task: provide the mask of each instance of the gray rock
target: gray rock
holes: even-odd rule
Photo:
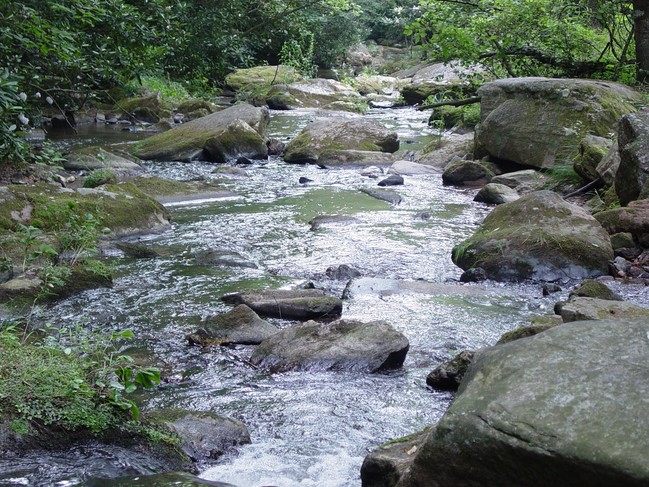
[[[264,137],[269,118],[268,110],[264,108],[258,108],[242,103],[211,114],[207,116],[185,123],[173,129],[153,136],[136,143],[133,148],[133,154],[142,159],[152,159],[166,161],[188,161],[205,158],[202,151],[208,141],[224,133],[232,123],[238,120],[246,123],[256,131],[260,136]]]
[[[531,169],[527,170],[524,170],[512,172],[494,176],[491,180],[491,183],[504,185],[516,190],[520,194],[541,190],[545,186],[549,179],[549,177],[538,171]]]
[[[25,297],[30,298],[36,296],[40,290],[44,282],[37,276],[29,274],[20,274],[12,279],[0,284],[0,302],[5,302],[17,297]]]
[[[616,301],[587,297],[574,296],[566,303],[561,307],[561,317],[565,323],[569,322],[587,320],[601,320],[605,319],[616,320],[623,320],[631,318],[644,317],[649,317],[649,309],[645,308],[623,301]]]
[[[609,261],[614,257],[608,234],[592,216],[579,207],[565,202],[558,194],[548,191],[541,191],[528,194],[513,202],[497,206],[487,217],[473,236],[453,249],[453,262],[463,269],[481,266],[490,279],[502,281],[516,281],[528,279],[552,282],[561,279],[582,279],[607,274]]]
[[[569,295],[569,299],[573,297],[587,297],[615,301],[623,301],[623,298],[618,294],[614,292],[607,286],[603,283],[593,279],[589,279],[580,283]]]
[[[477,92],[481,98],[481,121],[476,130],[477,156],[487,154],[492,157],[536,168],[552,168],[556,161],[571,160],[579,152],[579,145],[587,133],[604,137],[615,131],[619,119],[624,115],[636,111],[635,105],[643,102],[640,94],[623,85],[609,82],[575,79],[525,78],[500,79],[483,85]]]
[[[438,175],[442,171],[432,166],[405,160],[398,160],[393,163],[388,170],[388,173],[392,174],[407,175],[426,175],[431,174]]]
[[[268,156],[268,149],[265,138],[263,137],[247,123],[242,120],[235,120],[226,127],[224,131],[207,140],[204,145],[204,152],[210,155],[205,157],[214,162],[220,163],[224,163],[236,160],[240,158],[255,159],[266,159]]]
[[[445,184],[463,185],[464,184],[469,185],[484,184],[490,181],[495,174],[487,165],[479,161],[466,160],[460,159],[455,159],[447,165],[442,175],[442,179]]]
[[[143,168],[135,162],[119,155],[113,153],[99,146],[89,146],[78,148],[66,156],[66,160],[63,165],[66,170],[84,170],[111,169],[120,172],[134,172],[143,171]]]
[[[328,267],[324,273],[331,279],[338,280],[347,280],[361,276],[361,272],[354,268],[350,266],[345,264],[340,264],[342,265]]]
[[[362,188],[360,191],[370,196],[383,201],[386,201],[394,205],[397,205],[401,203],[402,199],[400,195],[394,191],[376,188]]]
[[[630,202],[628,206],[603,211],[595,214],[594,216],[606,230],[611,235],[622,232],[630,233],[635,241],[643,245],[644,243],[649,244],[649,199],[645,199]]]
[[[453,160],[457,158],[462,159],[473,159],[474,137],[472,132],[467,134],[447,136],[434,141],[428,145],[421,151],[417,153],[415,159],[417,163],[435,168],[441,171]]]
[[[415,104],[423,102],[428,97],[437,93],[444,92],[455,89],[459,90],[468,85],[468,76],[482,71],[479,66],[471,67],[466,67],[455,61],[448,63],[436,63],[428,65],[420,66],[412,76],[411,83],[404,85],[401,89],[401,93],[407,104]]]
[[[593,181],[599,178],[597,170],[602,161],[608,154],[614,142],[610,139],[589,134],[580,142],[578,155],[575,159],[573,166],[575,171],[586,181]]]
[[[459,387],[468,367],[472,362],[476,352],[471,350],[464,350],[447,362],[441,365],[430,372],[426,379],[426,384],[435,389],[456,391]]]
[[[620,157],[620,164],[615,179],[615,190],[622,206],[626,206],[630,202],[643,197],[649,199],[649,187],[647,182],[649,178],[649,108],[639,113],[626,115],[620,120],[618,141]]]
[[[520,198],[520,196],[517,191],[503,184],[489,183],[482,187],[474,198],[474,201],[497,205],[513,202]]]
[[[279,109],[316,108],[351,111],[357,111],[361,100],[360,94],[350,86],[335,80],[318,78],[305,80],[286,85],[276,84],[269,89],[266,100],[270,108]]]
[[[429,432],[427,429],[419,433],[392,441],[380,446],[365,457],[364,461],[361,468],[361,475],[362,487],[394,487],[412,463],[415,454],[425,441]]]
[[[475,268],[470,268],[464,271],[460,277],[460,282],[480,282],[488,279],[487,273],[483,268],[479,267],[473,267]]]
[[[455,400],[419,451],[410,470],[399,483],[399,487],[481,486],[486,487],[606,486],[619,485],[637,487],[649,485],[649,466],[646,461],[646,439],[649,435],[648,416],[649,377],[643,364],[649,360],[649,318],[620,321],[615,320],[579,322],[562,325],[535,336],[479,352],[471,365]]]
[[[215,481],[206,480],[185,472],[172,472],[168,473],[161,473],[150,475],[140,475],[129,477],[128,476],[115,479],[108,479],[104,478],[98,479],[90,479],[84,482],[84,487],[237,487],[232,484]]]
[[[185,454],[196,461],[203,460],[209,458],[215,459],[237,446],[251,443],[247,427],[240,421],[225,417],[209,412],[196,412],[172,409],[151,412],[146,416],[155,423],[160,423],[179,436],[182,442],[181,447]]]
[[[311,226],[311,230],[318,230],[322,228],[333,227],[347,226],[359,223],[360,222],[357,218],[349,216],[343,215],[321,215],[316,217],[309,221],[309,223]]]
[[[329,118],[313,122],[306,126],[299,135],[289,142],[284,157],[285,161],[295,163],[318,162],[321,154],[329,150],[360,150],[392,153],[399,149],[399,141],[396,132],[389,130],[382,124],[374,120],[357,118]]]
[[[356,166],[386,166],[392,164],[394,160],[394,155],[390,153],[384,152],[348,149],[349,150],[327,150],[321,153],[318,158],[318,164],[324,165],[328,168]]]
[[[397,174],[392,174],[378,183],[378,186],[383,186],[381,187],[390,186],[394,186],[403,185],[404,183],[404,178],[401,176]]]
[[[206,266],[224,267],[245,268],[258,268],[255,263],[250,261],[237,252],[223,250],[211,249],[210,250],[198,251],[195,255],[195,261],[197,265]]]
[[[629,232],[619,232],[611,235],[611,244],[615,252],[619,249],[630,248],[634,248],[636,244],[634,243],[633,235]]]
[[[261,316],[273,317],[283,319],[303,320],[318,319],[336,319],[342,312],[342,302],[339,298],[328,295],[323,291],[315,289],[299,289],[297,290],[261,290],[252,292],[236,293],[226,295],[221,298],[225,303],[237,305],[245,304]]]
[[[597,174],[600,178],[607,186],[611,186],[615,181],[616,176],[621,160],[620,158],[618,141],[615,140],[606,155],[602,158],[601,162],[597,165],[596,170]]]
[[[409,343],[406,337],[384,321],[376,321],[367,323],[345,320],[340,320],[329,323],[321,324],[312,321],[286,329],[264,341],[255,350],[250,360],[253,364],[275,372],[281,372],[291,370],[329,370],[363,372],[369,373],[402,367],[409,348]]]
[[[225,313],[204,317],[202,326],[194,333],[187,336],[190,344],[207,345],[248,344],[257,345],[267,338],[278,332],[277,328],[268,322],[262,319],[251,309],[247,306],[242,304]]]

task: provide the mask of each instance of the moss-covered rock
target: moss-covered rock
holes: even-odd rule
[[[490,204],[498,205],[515,201],[520,198],[520,196],[517,191],[503,184],[489,183],[482,187],[474,198],[474,201]]]
[[[251,68],[239,69],[227,75],[225,79],[225,84],[235,92],[239,92],[261,87],[269,87],[273,84],[284,84],[298,81],[303,78],[292,66],[280,65],[278,66],[259,66]]]
[[[594,216],[607,231],[611,235],[622,232],[630,233],[637,242],[649,242],[649,199],[630,202],[628,206],[606,210],[596,213]]]
[[[553,322],[520,327],[514,330],[504,333],[497,342],[496,345],[500,345],[524,338],[536,335],[562,323],[561,319],[556,320],[555,317],[551,317]]]
[[[432,96],[442,93],[454,92],[458,95],[462,95],[471,86],[467,79],[470,75],[475,74],[481,70],[477,67],[471,68],[464,67],[457,62],[450,63],[437,63],[418,67],[412,75],[411,82],[401,87],[401,94],[407,104],[415,104],[420,103]]]
[[[632,201],[643,198],[649,198],[649,108],[639,113],[626,115],[619,121],[618,140],[620,163],[615,178],[615,187],[620,203],[625,206]]]
[[[490,213],[474,235],[454,248],[452,257],[455,264],[466,270],[473,267],[482,267],[491,279],[503,281],[515,281],[529,279],[544,281],[554,281],[558,279],[581,279],[607,274],[609,261],[614,257],[608,234],[593,217],[577,206],[568,203],[555,193],[548,191],[540,191],[528,194],[513,202],[498,206]]]
[[[349,119],[345,118],[332,118],[315,121],[305,127],[300,134],[288,144],[284,157],[287,162],[298,163],[313,163],[318,162],[320,155],[326,151],[355,150],[385,152],[392,153],[399,149],[398,135],[380,123],[372,120],[356,118]]]
[[[209,159],[218,163],[223,163],[243,157],[250,159],[265,159],[268,155],[268,148],[266,144],[266,140],[260,134],[244,121],[240,120],[235,120],[221,133],[207,140],[204,146],[204,151],[208,154]]]
[[[645,308],[623,301],[614,301],[607,299],[573,296],[569,301],[561,306],[560,314],[564,322],[569,322],[587,320],[623,320],[633,318],[644,317],[649,318],[649,309]]]
[[[473,359],[476,351],[470,350],[464,350],[450,360],[436,368],[427,375],[426,384],[435,389],[456,391],[460,385],[465,373]]]
[[[258,344],[279,331],[276,327],[261,318],[251,309],[245,305],[240,305],[225,313],[206,317],[201,327],[195,332],[186,337],[191,344],[210,345],[245,344]]]
[[[204,99],[194,98],[192,99],[185,100],[178,105],[177,110],[179,112],[187,114],[194,112],[198,110],[204,110],[208,114],[214,112],[214,107]]]
[[[267,102],[271,108],[281,109],[314,108],[360,112],[362,100],[360,94],[350,86],[334,80],[316,78],[286,85],[274,85],[267,92]]]
[[[619,120],[623,115],[636,111],[636,107],[645,102],[641,95],[627,87],[616,83],[587,80],[537,78],[515,78],[499,80],[484,84],[477,93],[481,96],[481,121],[476,132],[477,156],[486,155],[536,168],[551,168],[556,164],[572,161],[579,151],[579,145],[587,134],[606,137],[615,132]]]
[[[95,188],[102,185],[107,184],[117,184],[117,177],[115,173],[109,170],[105,169],[94,169],[88,176],[84,182],[83,185],[84,188]]]
[[[443,184],[454,185],[479,185],[488,183],[492,179],[495,174],[493,166],[491,164],[480,161],[467,160],[456,158],[447,165],[442,175]]]
[[[87,147],[76,148],[65,157],[64,168],[68,170],[85,170],[108,169],[121,172],[127,171],[132,172],[142,171],[142,167],[134,161],[113,153],[100,146],[85,146]]]
[[[615,301],[623,301],[623,298],[612,290],[602,282],[592,279],[587,279],[579,284],[569,295],[569,298],[576,297],[587,297]]]
[[[593,181],[599,178],[597,169],[603,160],[607,155],[611,149],[613,142],[611,139],[588,134],[581,142],[579,146],[579,151],[574,163],[574,171],[578,174],[586,181]]]
[[[181,125],[169,131],[155,135],[135,144],[133,148],[133,154],[142,159],[152,159],[168,161],[176,160],[185,161],[200,159],[210,159],[202,153],[207,141],[223,134],[233,122],[239,120],[246,123],[254,129],[260,136],[264,137],[269,118],[268,110],[263,108],[257,108],[247,104],[238,104],[226,109]]]

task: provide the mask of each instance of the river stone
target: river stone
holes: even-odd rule
[[[207,345],[246,344],[257,345],[267,338],[278,332],[277,328],[268,322],[262,319],[251,309],[245,305],[240,305],[225,313],[204,317],[202,326],[194,333],[186,336],[190,344]]]
[[[378,186],[384,187],[387,186],[394,186],[403,185],[404,183],[404,178],[400,175],[396,174],[392,174],[378,183]]]
[[[502,184],[516,190],[520,194],[541,190],[546,185],[549,180],[548,176],[538,171],[532,169],[516,171],[494,176],[491,180],[491,183],[498,184]]]
[[[410,466],[415,454],[425,441],[430,430],[426,430],[407,437],[397,439],[380,446],[366,456],[361,467],[361,475],[362,487],[394,487],[399,480]]]
[[[462,159],[473,159],[474,137],[472,132],[468,134],[445,136],[428,144],[425,148],[416,153],[415,159],[417,163],[435,168],[441,171],[453,160],[457,158]]]
[[[618,142],[620,157],[620,164],[615,179],[615,190],[622,206],[626,206],[631,201],[643,198],[649,198],[649,108],[639,113],[626,115],[620,120],[618,134]]]
[[[215,459],[237,446],[251,443],[250,435],[246,426],[240,421],[209,412],[193,411],[177,409],[169,409],[147,413],[147,418],[154,423],[162,424],[181,438],[181,448],[184,453],[195,461],[203,460],[208,458]]]
[[[490,181],[495,174],[493,170],[487,166],[487,164],[480,161],[466,160],[456,158],[447,165],[442,175],[443,184],[467,185],[484,184]]]
[[[357,91],[362,95],[374,94],[387,95],[393,95],[398,89],[399,84],[405,84],[394,77],[377,75],[361,75],[353,79],[353,84]]]
[[[260,66],[242,69],[238,69],[229,74],[225,78],[225,84],[235,92],[251,90],[266,86],[269,87],[274,83],[289,83],[301,79],[301,75],[296,71],[294,67],[285,65],[273,65],[269,66]]]
[[[613,252],[608,235],[597,221],[580,207],[567,203],[558,195],[550,191],[540,191],[528,194],[513,202],[497,206],[487,217],[474,235],[453,249],[452,257],[455,264],[465,270],[474,267],[483,267],[489,278],[499,281],[518,281],[528,279],[551,282],[560,279],[582,279],[604,275],[608,270],[608,261],[613,259]]]
[[[348,150],[327,150],[321,153],[318,158],[318,164],[322,165],[328,168],[336,167],[359,166],[386,166],[392,164],[395,156],[393,154],[384,152],[357,150],[350,149]]]
[[[234,305],[245,304],[261,316],[273,317],[282,319],[297,320],[324,319],[336,319],[342,312],[342,302],[339,298],[328,295],[323,291],[314,289],[283,290],[262,290],[239,293],[234,293],[226,295],[221,298],[225,303]]]
[[[593,279],[589,279],[582,282],[569,294],[569,298],[575,297],[587,297],[615,301],[623,301],[623,298],[612,290],[602,282]]]
[[[34,298],[39,292],[43,284],[42,279],[35,275],[27,274],[24,273],[17,276],[12,279],[0,284],[0,302],[6,302],[18,297],[23,297]]]
[[[496,183],[489,183],[482,187],[474,198],[474,201],[497,205],[513,202],[520,198],[520,196],[517,191],[505,185]]]
[[[598,167],[609,152],[614,142],[610,139],[589,134],[580,142],[578,155],[575,159],[573,165],[575,172],[579,175],[586,181],[593,181],[599,178],[597,170]]]
[[[409,348],[409,343],[406,337],[384,321],[375,321],[367,323],[348,320],[340,320],[328,323],[319,323],[312,321],[285,329],[262,342],[255,350],[250,359],[251,363],[274,372],[283,372],[291,370],[330,370],[364,372],[369,373],[402,367]]]
[[[360,94],[350,86],[335,80],[316,78],[301,81],[287,85],[276,84],[269,89],[266,102],[270,108],[277,109],[318,108],[324,109],[348,111],[354,112],[359,111],[361,98]]]
[[[561,316],[564,322],[569,322],[585,320],[600,320],[604,319],[617,320],[622,320],[630,318],[645,317],[649,317],[649,309],[645,308],[623,301],[613,301],[606,299],[574,296],[568,302],[563,304],[561,308]]]
[[[360,191],[370,196],[380,200],[385,201],[394,205],[399,205],[402,200],[401,196],[393,190],[389,190],[377,188],[361,188]]]
[[[210,266],[232,268],[257,268],[256,264],[248,260],[237,252],[224,250],[211,249],[196,252],[195,257],[196,264],[202,266]]]
[[[328,150],[360,150],[392,153],[399,149],[399,142],[397,133],[388,129],[381,123],[370,119],[358,118],[328,118],[313,122],[306,126],[297,137],[290,141],[284,155],[286,161],[292,163],[314,163],[319,161],[320,154]]]
[[[481,71],[480,67],[468,67],[462,66],[458,61],[453,61],[449,63],[437,63],[420,67],[413,75],[410,84],[404,85],[401,89],[401,94],[407,104],[413,105],[422,102],[432,95],[451,90],[456,90],[460,91],[469,84],[468,77]]]
[[[468,367],[471,363],[476,352],[472,350],[464,350],[445,363],[439,366],[429,373],[426,379],[426,384],[435,389],[457,391]]]
[[[636,111],[636,105],[644,103],[641,95],[626,86],[612,82],[578,79],[523,78],[500,79],[483,85],[477,90],[481,100],[481,121],[476,130],[477,156],[485,155],[535,168],[551,168],[557,163],[572,160],[578,153],[580,143],[588,133],[606,138],[616,130],[619,119],[624,115]]]
[[[63,165],[66,170],[82,170],[111,169],[120,172],[130,172],[143,171],[143,168],[135,162],[110,152],[99,146],[90,146],[75,149],[66,156],[66,160]]]
[[[166,161],[189,161],[199,159],[204,159],[203,150],[208,141],[224,133],[234,121],[239,120],[246,123],[264,137],[269,118],[268,110],[264,108],[257,108],[247,104],[241,103],[181,125],[171,130],[156,135],[136,143],[133,148],[133,154],[142,159],[148,160],[152,159]]]
[[[630,233],[637,242],[649,247],[649,199],[630,201],[629,206],[602,211],[595,214],[594,216],[608,232],[612,235],[622,232]]]
[[[219,163],[224,163],[232,161],[242,157],[250,159],[266,159],[268,156],[268,148],[265,139],[254,129],[247,123],[241,120],[235,120],[227,126],[223,132],[209,139],[205,142],[204,149],[207,158],[211,161]]]
[[[86,480],[83,484],[84,487],[237,487],[232,484],[215,481],[206,480],[185,472],[172,472],[170,473],[161,473],[150,475],[139,475],[131,477],[122,477],[115,479],[109,479],[103,478]]]
[[[499,339],[496,344],[497,345],[505,344],[516,340],[536,335],[561,324],[563,324],[563,320],[558,316],[554,315],[555,316],[543,317],[534,317],[537,321],[541,320],[545,322],[539,323],[534,322],[530,325],[517,328],[517,329],[504,333]]]
[[[359,223],[361,222],[355,217],[344,215],[321,215],[314,218],[308,222],[311,226],[311,230],[315,231],[323,228],[347,226]]]
[[[342,264],[338,266],[331,266],[326,269],[325,273],[330,279],[337,280],[341,280],[347,281],[354,278],[359,277],[362,275],[360,271],[346,264]]]
[[[455,400],[418,452],[411,469],[397,485],[403,487],[482,486],[486,487],[607,486],[645,486],[649,484],[649,465],[646,461],[646,440],[649,435],[649,402],[649,376],[644,365],[649,359],[649,318],[620,321],[615,320],[578,322],[562,325],[534,336],[481,351],[476,356],[466,375]]]
[[[405,160],[398,160],[393,163],[388,170],[388,173],[392,174],[405,175],[440,175],[440,170],[431,166]]]

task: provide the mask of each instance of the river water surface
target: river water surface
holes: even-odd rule
[[[396,207],[360,192],[360,188],[376,186],[377,180],[362,176],[357,169],[322,170],[316,166],[289,165],[275,158],[247,167],[248,177],[218,181],[238,197],[172,205],[173,229],[140,239],[163,250],[163,258],[136,260],[114,253],[117,275],[113,288],[90,291],[55,305],[46,315],[55,324],[80,322],[99,330],[132,329],[137,337],[131,353],[147,350],[168,380],[157,391],[143,398],[143,408],[176,407],[214,412],[242,420],[249,427],[253,443],[202,468],[201,477],[246,487],[277,486],[329,487],[360,486],[360,466],[366,454],[384,441],[411,434],[437,421],[451,402],[451,394],[427,389],[425,379],[430,370],[459,351],[494,344],[502,333],[528,323],[534,314],[550,314],[553,306],[569,289],[544,299],[539,285],[511,284],[463,285],[458,282],[461,271],[450,262],[451,247],[471,235],[490,208],[471,201],[476,191],[443,186],[439,175],[405,177],[405,185],[395,188],[404,201]],[[293,287],[309,282],[341,295],[346,282],[330,280],[325,273],[328,267],[348,263],[363,274],[350,287],[350,298],[344,301],[343,317],[367,321],[385,319],[410,339],[410,350],[403,369],[383,374],[296,372],[270,375],[245,363],[254,348],[248,346],[202,349],[188,346],[185,335],[195,330],[204,316],[229,310],[219,299],[224,293],[268,287]],[[87,476],[102,476],[91,468],[92,454],[81,461],[46,459],[56,477],[48,480],[28,469],[22,474],[13,474],[11,485],[79,485]],[[419,148],[431,135],[426,125],[427,114],[410,109],[372,111],[369,115],[397,129],[402,141],[402,152]],[[150,172],[174,179],[218,179],[212,164],[146,163]],[[194,252],[209,249],[236,251],[258,267],[222,269],[196,266]],[[293,135],[316,115],[311,112],[272,112],[270,136],[285,138]],[[352,215],[358,220],[350,224],[328,226],[312,231],[308,222],[317,215]],[[622,290],[631,301],[646,301],[641,289]],[[299,185],[300,176],[313,181]],[[290,323],[275,321],[282,328]]]

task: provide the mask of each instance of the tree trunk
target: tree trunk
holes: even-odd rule
[[[637,68],[637,77],[639,82],[645,83],[649,83],[649,0],[633,0],[634,27],[635,31],[636,56]]]

